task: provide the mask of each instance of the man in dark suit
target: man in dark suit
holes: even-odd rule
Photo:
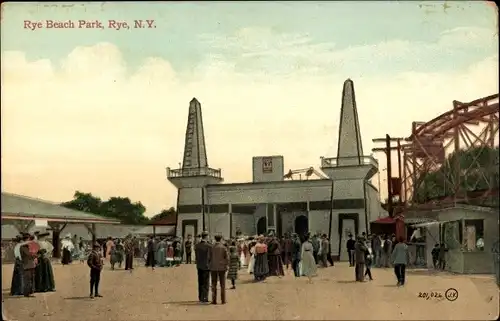
[[[218,280],[220,285],[221,291],[221,303],[224,304],[226,303],[226,288],[225,290],[226,273],[229,263],[229,257],[227,249],[221,242],[223,237],[220,235],[215,235],[215,244],[211,247],[210,264],[211,279],[212,295],[212,304],[217,304],[217,282]]]
[[[350,234],[348,235],[349,239],[348,238],[346,246],[347,250],[349,259],[349,264],[351,267],[354,266],[354,255],[355,245],[356,241],[353,238],[352,234]]]
[[[198,279],[198,297],[200,302],[208,303],[209,284],[210,272],[210,258],[212,245],[208,241],[208,232],[203,232],[201,236],[201,241],[195,245],[195,258],[197,267]]]
[[[35,257],[30,251],[29,247],[29,243],[30,235],[28,234],[23,234],[23,242],[25,242],[20,248],[21,259],[23,266],[23,276],[24,286],[23,293],[25,297],[33,297],[34,289],[35,271],[36,265],[35,261]]]
[[[355,278],[357,282],[364,282],[365,262],[365,257],[368,251],[367,247],[365,245],[365,240],[362,236],[358,236],[354,246],[355,248],[354,252],[355,254],[355,259],[354,257],[355,263]]]

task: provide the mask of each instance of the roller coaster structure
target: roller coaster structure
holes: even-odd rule
[[[395,180],[389,172],[388,187],[390,200],[395,195],[399,195],[398,206],[395,212],[400,212],[409,207],[416,208],[429,208],[445,206],[449,204],[484,199],[498,194],[498,184],[484,174],[484,159],[479,163],[479,153],[472,153],[465,167],[458,156],[453,156],[473,150],[481,151],[487,148],[493,149],[498,147],[499,139],[499,94],[495,94],[466,103],[454,101],[452,109],[427,122],[413,122],[410,136],[406,138],[390,139],[388,136],[386,148],[375,148],[374,151],[384,151],[390,157],[392,151],[397,149],[398,155],[399,178]],[[417,197],[418,191],[423,187],[424,179],[428,174],[437,173],[445,167],[449,168],[448,175],[442,174],[440,178],[450,193],[431,199],[422,200]],[[477,189],[478,183],[468,181],[466,186],[460,182],[465,178],[470,177],[471,173],[487,182],[485,188]],[[495,157],[489,157],[486,166],[491,169],[498,168],[498,153]],[[389,141],[397,141],[397,147],[391,147]],[[373,139],[374,143],[385,139]],[[388,160],[388,171],[392,170]]]

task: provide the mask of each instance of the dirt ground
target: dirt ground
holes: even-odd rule
[[[8,320],[38,320],[45,321],[68,320],[94,321],[111,320],[315,320],[353,319],[404,320],[489,320],[498,317],[499,291],[491,276],[459,276],[444,274],[435,275],[425,271],[408,271],[407,284],[401,288],[395,287],[395,279],[390,269],[373,269],[375,281],[360,283],[353,282],[355,272],[344,263],[338,263],[335,267],[319,270],[319,274],[310,285],[305,278],[294,279],[289,270],[284,278],[270,278],[265,283],[255,284],[247,273],[241,270],[236,290],[228,290],[227,305],[202,305],[196,302],[197,295],[196,270],[194,265],[185,265],[175,268],[159,268],[153,271],[144,267],[137,267],[132,274],[124,270],[110,271],[108,265],[102,273],[101,292],[104,297],[92,300],[88,298],[89,286],[89,271],[85,264],[78,263],[68,266],[54,265],[57,293],[37,294],[36,298],[10,297],[8,293],[10,286],[13,265],[2,265],[2,281],[4,313]],[[453,302],[443,298],[432,298],[428,300],[418,297],[419,292],[435,292],[443,295],[449,287],[458,290],[458,298]]]

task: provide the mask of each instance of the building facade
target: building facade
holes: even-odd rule
[[[368,180],[378,172],[378,162],[371,156],[364,156],[363,153],[353,83],[350,79],[344,83],[340,118],[338,150],[337,157],[329,158],[321,157],[321,170],[327,175],[319,179],[295,180],[286,180],[283,156],[259,156],[253,158],[253,179],[251,183],[240,183],[224,184],[221,169],[213,169],[208,166],[201,109],[200,103],[194,98],[190,103],[182,168],[176,169],[167,168],[167,179],[178,188],[177,205],[178,213],[177,232],[178,236],[196,235],[205,230],[211,233],[218,233],[227,238],[236,235],[237,231],[247,235],[263,234],[273,231],[279,235],[289,232],[296,232],[302,234],[306,232],[329,234],[332,247],[332,255],[346,259],[345,244],[348,234],[356,234],[369,231],[369,223],[379,216],[380,207],[379,192]]]

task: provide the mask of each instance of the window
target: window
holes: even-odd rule
[[[480,219],[474,220],[464,220],[465,230],[465,235],[463,244],[466,251],[484,251],[484,220]]]
[[[425,227],[421,227],[413,228],[415,227],[410,227],[408,228],[407,229],[407,235],[411,243],[425,243],[426,241],[427,228]]]
[[[441,242],[445,244],[446,248],[451,250],[456,249],[460,249],[462,242],[463,237],[462,228],[462,221],[453,221],[447,222],[442,224],[441,231]]]

